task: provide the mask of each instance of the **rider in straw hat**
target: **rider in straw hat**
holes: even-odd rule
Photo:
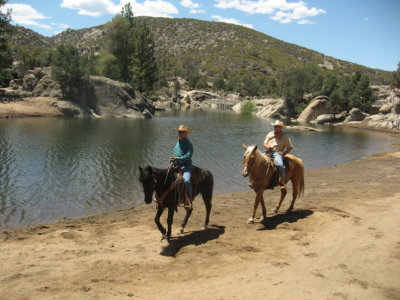
[[[178,137],[179,139],[174,148],[173,152],[173,156],[170,158],[171,166],[180,168],[183,174],[183,179],[187,196],[189,208],[191,211],[192,207],[192,197],[193,199],[192,191],[192,187],[190,179],[192,170],[192,162],[191,158],[193,154],[193,147],[192,143],[188,140],[188,135],[192,130],[184,125],[180,125],[179,128],[174,128],[178,133]]]
[[[290,152],[293,148],[290,138],[281,130],[286,126],[281,120],[277,120],[273,123],[270,124],[274,126],[274,130],[268,133],[263,144],[267,151],[271,153],[276,165],[277,165],[282,183],[284,184],[285,182],[286,173],[285,166],[283,162],[283,157]]]

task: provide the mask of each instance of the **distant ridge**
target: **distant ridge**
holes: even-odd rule
[[[283,41],[249,28],[233,24],[184,18],[169,18],[135,17],[135,21],[144,21],[150,28],[154,35],[156,46],[156,56],[159,62],[163,62],[167,75],[174,75],[174,68],[181,67],[189,62],[198,68],[210,78],[223,72],[245,74],[249,74],[255,77],[265,76],[276,77],[281,69],[291,66],[299,67],[307,63],[314,63],[339,75],[351,74],[358,70],[370,77],[372,84],[386,84],[390,81],[391,72],[370,68],[324,55],[316,51]],[[69,29],[52,37],[45,37],[29,29],[19,26],[15,26],[16,30],[12,38],[12,42],[15,47],[23,45],[33,45],[45,49],[54,48],[63,43],[76,45],[83,52],[98,52],[103,48],[108,29],[108,23],[100,26],[76,30]]]

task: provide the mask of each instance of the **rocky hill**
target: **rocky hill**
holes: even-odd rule
[[[369,76],[372,84],[379,84],[388,83],[391,73],[386,71],[368,68],[363,66],[333,58],[312,50],[282,41],[254,30],[241,26],[227,23],[204,21],[193,19],[179,19],[144,17],[135,17],[136,22],[143,21],[149,26],[154,35],[156,46],[156,56],[159,61],[164,63],[167,74],[174,74],[174,69],[184,67],[189,61],[192,66],[197,67],[208,77],[212,77],[222,72],[246,74],[250,74],[255,77],[264,76],[276,76],[279,70],[287,66],[300,66],[308,62],[313,62],[338,74],[352,74],[356,69]],[[55,48],[58,44],[67,43],[75,45],[83,52],[98,52],[103,47],[108,30],[108,23],[100,26],[77,30],[69,29],[53,37],[45,37],[23,27],[17,26],[11,43],[16,47],[23,45],[34,45],[44,49]]]

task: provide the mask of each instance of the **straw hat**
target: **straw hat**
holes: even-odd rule
[[[274,126],[274,127],[277,126],[284,128],[285,128],[285,124],[281,121],[279,120],[277,120],[273,123],[270,124]]]
[[[179,128],[174,128],[174,130],[179,131],[184,131],[188,133],[192,132],[192,130],[188,128],[188,127],[184,125],[180,125]]]

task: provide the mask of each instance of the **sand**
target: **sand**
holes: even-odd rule
[[[63,114],[52,104],[56,102],[59,98],[49,97],[26,97],[28,98],[23,98],[9,102],[0,102],[0,118],[30,117],[47,117],[62,116]]]
[[[255,193],[249,190],[214,196],[210,227],[204,231],[200,230],[204,216],[204,206],[199,196],[194,203],[195,210],[184,234],[178,234],[179,225],[184,215],[183,208],[176,214],[171,242],[160,241],[161,236],[154,223],[155,203],[130,209],[73,220],[62,220],[57,223],[2,231],[0,235],[0,299],[240,299],[400,299],[400,182],[399,178],[400,152],[378,154],[364,159],[322,169],[306,170],[306,194],[296,202],[294,213],[283,214],[289,203],[289,196],[284,202],[280,214],[273,214],[272,210],[279,196],[279,190],[265,191],[268,213],[267,222],[249,225],[245,223],[251,212]]]

